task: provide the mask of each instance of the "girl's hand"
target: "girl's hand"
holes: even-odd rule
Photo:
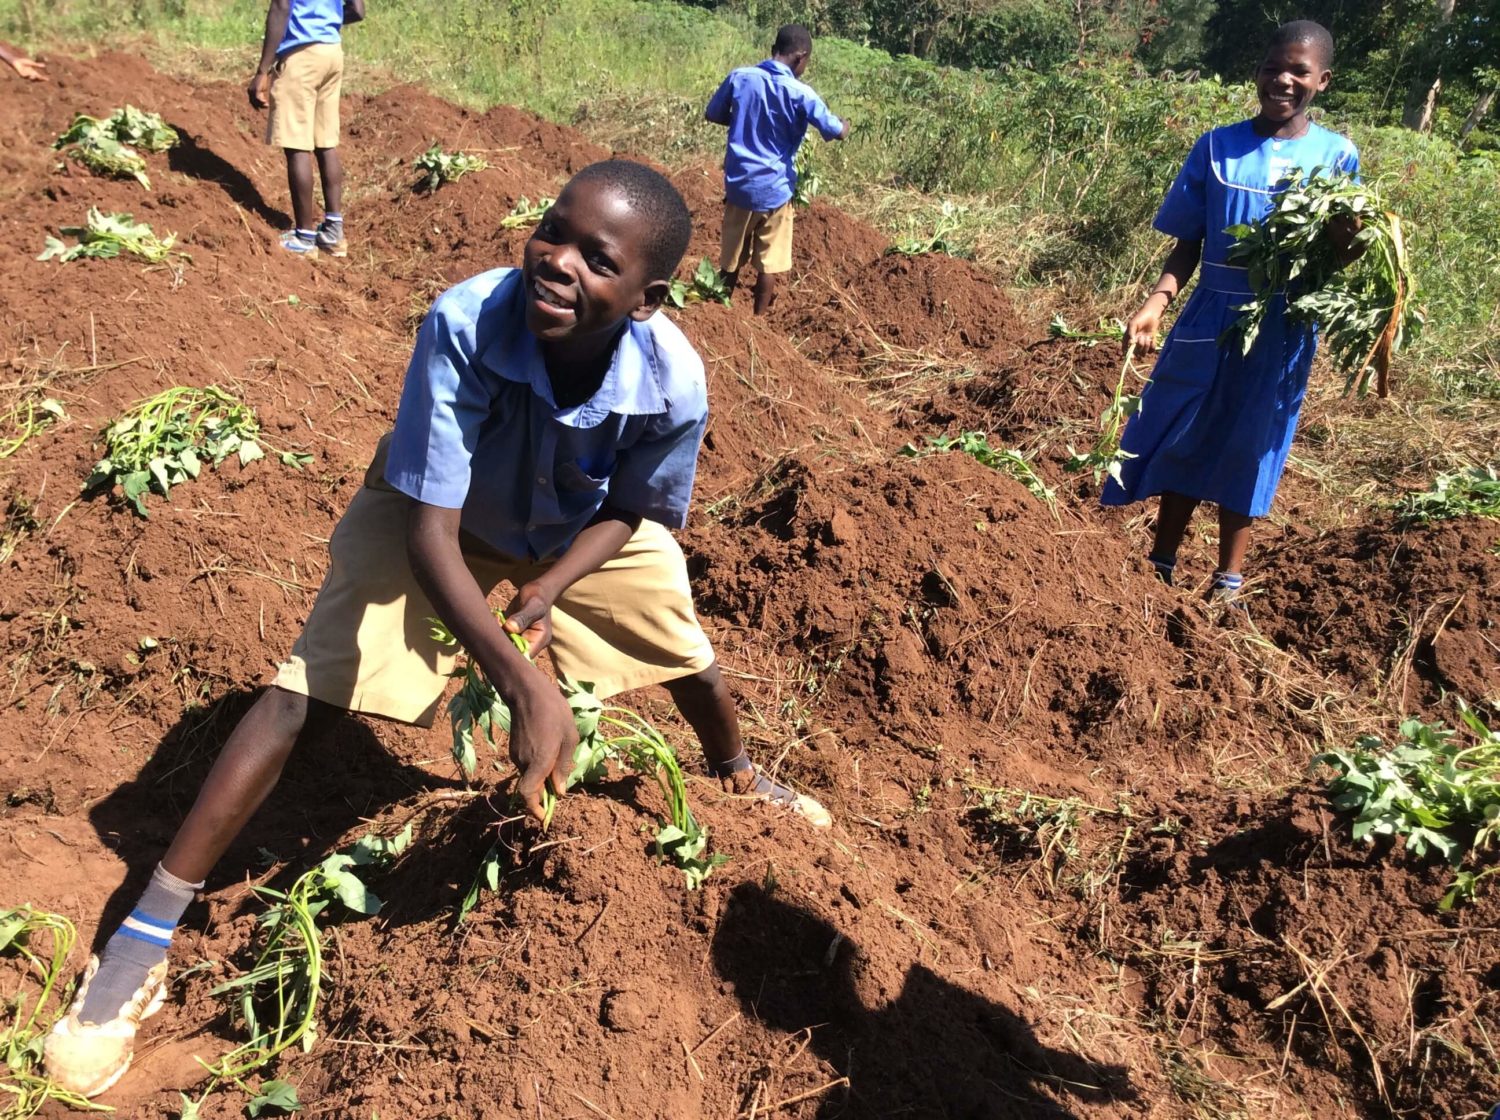
[[[1132,345],[1137,353],[1151,353],[1157,349],[1157,336],[1160,328],[1162,316],[1166,308],[1166,301],[1161,295],[1153,293],[1131,319],[1127,325],[1121,345],[1128,350]]]

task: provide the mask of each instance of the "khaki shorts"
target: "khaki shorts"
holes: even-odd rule
[[[406,557],[406,523],[410,500],[385,484],[376,468],[383,468],[381,452],[329,541],[330,565],[303,632],[272,684],[343,708],[426,727],[431,726],[455,660],[453,652],[431,639],[429,618],[437,613],[417,584]],[[572,681],[592,681],[601,699],[632,688],[678,679],[710,667],[715,653],[695,616],[684,557],[666,527],[645,519],[617,555],[565,591],[552,610],[553,639],[549,649],[557,673]],[[486,596],[503,580],[519,586],[543,573],[549,565],[508,560],[465,537],[464,560]]]
[[[342,46],[337,43],[313,43],[294,49],[277,61],[272,76],[269,98],[268,144],[286,149],[304,151],[338,147],[340,134],[339,100],[343,66]]]
[[[752,261],[761,273],[775,274],[789,271],[792,263],[793,203],[789,201],[776,210],[765,212],[750,211],[726,202],[721,239],[720,271],[727,273],[738,272],[747,261]]]

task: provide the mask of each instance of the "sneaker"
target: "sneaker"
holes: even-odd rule
[[[720,781],[725,791],[733,795],[768,804],[788,811],[801,817],[812,827],[822,829],[830,828],[834,820],[828,810],[812,797],[800,793],[762,773],[744,755],[726,768],[717,769],[710,764],[709,773]]]
[[[348,256],[348,244],[343,232],[342,222],[334,225],[325,220],[318,228],[315,243],[318,249],[336,258],[343,258]]]
[[[133,1057],[135,1039],[140,1023],[158,1011],[165,1001],[168,963],[164,960],[149,971],[144,982],[121,1007],[115,1017],[104,1023],[82,1022],[79,1017],[89,986],[99,967],[99,956],[92,956],[68,1015],[55,1023],[45,1040],[44,1067],[48,1076],[61,1087],[86,1098],[91,1098],[103,1093],[116,1084],[129,1068]]]
[[[280,237],[279,242],[280,248],[291,253],[311,259],[318,259],[318,245],[316,239],[312,241],[305,241],[294,229],[283,233]]]

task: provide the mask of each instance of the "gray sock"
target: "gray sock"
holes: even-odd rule
[[[108,941],[101,955],[99,969],[92,981],[79,1017],[81,1021],[103,1024],[114,1018],[142,985],[151,969],[165,959],[173,931],[202,883],[190,884],[172,875],[158,863],[147,888],[135,908]]]

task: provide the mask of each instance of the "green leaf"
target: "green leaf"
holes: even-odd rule
[[[136,512],[144,518],[150,518],[145,503],[145,495],[149,492],[152,476],[150,470],[139,470],[128,473],[119,479],[123,496],[133,505]]]
[[[247,1114],[254,1119],[260,1117],[266,1109],[276,1109],[288,1114],[300,1110],[296,1087],[285,1080],[262,1081],[258,1094],[247,1103]]]
[[[258,443],[252,440],[246,440],[240,443],[238,450],[238,455],[241,466],[245,466],[252,462],[264,458],[264,453]]]
[[[383,903],[352,871],[341,871],[329,876],[330,882],[339,900],[349,909],[366,916],[371,916],[380,910]]]

